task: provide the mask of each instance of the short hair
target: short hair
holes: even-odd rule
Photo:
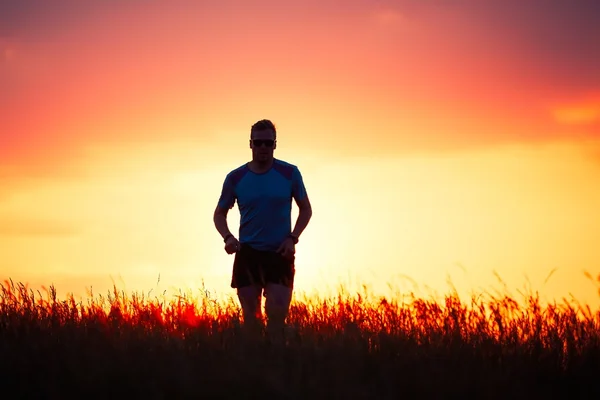
[[[276,139],[276,133],[277,135],[276,129],[274,125],[271,121],[267,119],[264,119],[259,121],[252,125],[250,135],[252,138],[252,134],[257,131],[268,130],[272,130],[274,134],[274,139]]]

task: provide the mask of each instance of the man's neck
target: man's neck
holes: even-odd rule
[[[250,170],[257,173],[262,173],[268,171],[271,167],[274,161],[273,157],[272,159],[268,160],[269,161],[262,162],[255,160],[250,161],[249,166]]]

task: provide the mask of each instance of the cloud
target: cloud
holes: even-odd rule
[[[556,121],[562,124],[573,125],[586,125],[596,123],[600,118],[600,104],[583,104],[579,105],[576,105],[564,107],[554,110],[554,114]]]
[[[568,138],[574,138],[595,140],[600,139],[600,95],[596,94],[586,98],[560,102],[551,109],[551,114],[563,135]]]
[[[412,39],[429,48],[432,52],[447,54],[448,50],[455,52],[458,57],[462,57],[463,65],[469,58],[497,60],[502,63],[510,60],[510,67],[519,78],[519,83],[552,84],[552,90],[569,91],[584,91],[588,86],[600,87],[600,48],[598,40],[600,36],[600,2],[593,0],[566,1],[562,0],[512,0],[492,1],[470,0],[440,0],[422,1],[401,0],[379,2],[372,8],[386,16],[401,15],[415,23],[420,23],[421,31],[414,34]]]
[[[564,90],[574,86],[578,90],[585,89],[589,84],[599,87],[600,48],[597,41],[600,36],[600,2],[592,0],[571,1],[567,2],[559,0],[543,0],[518,1],[478,2],[484,4],[491,4],[475,13],[475,17],[481,16],[483,22],[488,24],[488,31],[503,40],[518,52],[522,60],[520,64],[533,79],[537,77],[554,83]]]
[[[29,41],[36,40],[50,40],[79,25],[85,25],[86,21],[97,18],[105,18],[110,15],[114,16],[120,12],[142,7],[150,7],[152,2],[141,0],[129,0],[125,1],[115,0],[92,0],[88,1],[68,0],[54,0],[50,2],[43,0],[20,0],[16,1],[0,1],[0,37],[14,38],[19,37]]]
[[[83,2],[59,0],[51,2],[40,0],[21,0],[17,1],[4,1],[0,2],[0,37],[11,38],[41,39],[43,35],[51,34],[66,29],[88,10],[92,11],[90,6],[93,2],[85,6]]]
[[[222,118],[224,108],[237,115],[253,113],[259,105],[273,107],[267,98],[278,98],[288,115],[300,120],[310,113],[323,120],[329,109],[348,109],[338,126],[351,127],[363,123],[368,127],[374,119],[393,116],[404,133],[418,125],[421,136],[386,142],[389,151],[396,151],[405,145],[426,149],[492,145],[504,141],[550,138],[555,133],[515,132],[508,120],[513,116],[531,126],[533,118],[546,118],[540,131],[549,132],[548,125],[592,118],[588,112],[570,110],[584,94],[600,87],[600,52],[596,43],[600,33],[600,1],[518,0],[489,1],[473,0],[372,0],[286,2],[265,0],[251,3],[231,0],[218,2],[119,0],[78,1],[74,0],[23,0],[0,2],[0,65],[13,67],[0,69],[0,104],[0,180],[4,163],[20,163],[18,171],[42,173],[52,168],[50,164],[72,162],[89,142],[150,141],[172,139],[179,130],[168,127],[184,120],[210,120],[216,125],[229,123],[230,118]],[[549,99],[560,98],[566,106],[554,107],[550,113],[524,117],[521,110],[547,109]],[[422,120],[411,125],[399,120],[417,114]],[[469,120],[479,125],[466,133],[460,123]],[[142,120],[149,125],[162,126],[154,132],[139,128]],[[430,106],[430,114],[417,108]],[[472,133],[485,130],[486,135]]]

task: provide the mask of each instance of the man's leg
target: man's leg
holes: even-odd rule
[[[265,308],[267,319],[267,331],[271,339],[278,342],[283,340],[285,322],[289,309],[292,297],[292,288],[280,284],[268,283],[265,289],[265,298],[266,296]]]
[[[238,298],[242,309],[244,322],[244,330],[252,336],[259,336],[262,326],[262,313],[261,309],[262,291],[262,287],[258,285],[249,285],[237,289]]]

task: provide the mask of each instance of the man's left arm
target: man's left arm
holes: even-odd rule
[[[301,174],[298,168],[295,167],[293,177],[292,194],[299,209],[299,213],[291,236],[298,238],[302,233],[308,224],[312,216],[312,209]]]
[[[307,226],[312,216],[312,208],[309,199],[306,194],[302,199],[296,199],[296,203],[299,209],[299,213],[296,222],[295,226],[292,232],[292,236],[299,238],[299,237]]]
[[[299,209],[299,213],[293,230],[288,238],[282,242],[277,251],[285,257],[292,257],[295,252],[295,245],[298,241],[300,236],[308,224],[312,216],[312,208],[299,170],[295,168],[293,173],[292,182],[292,197],[295,201]]]

